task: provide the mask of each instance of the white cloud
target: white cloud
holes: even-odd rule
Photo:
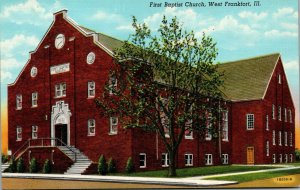
[[[265,12],[257,13],[249,11],[242,11],[244,12],[240,12],[239,15],[238,13],[239,17],[246,19],[250,19],[255,21],[259,21],[262,20],[268,16],[268,13]]]
[[[23,34],[17,34],[12,37],[12,38],[4,40],[0,42],[1,54],[4,57],[9,57],[14,53],[16,48],[21,47],[22,47],[25,45],[32,47],[35,47],[39,42],[38,38],[35,36],[26,36]]]
[[[103,11],[99,11],[91,17],[93,18],[91,19],[98,20],[103,20],[108,21],[119,22],[123,21],[123,17],[122,16],[118,14],[110,13]]]
[[[1,70],[1,81],[2,83],[6,83],[12,80],[13,79],[12,74],[13,73],[9,73],[11,72]]]
[[[116,28],[117,30],[121,30],[134,31],[134,29],[132,25],[130,24],[126,24],[128,25],[121,25]]]
[[[298,28],[298,27],[297,23],[292,23],[284,22],[280,24],[282,25],[281,26],[286,29],[290,31],[295,31],[296,32]]]
[[[291,60],[293,61],[290,61],[283,63],[285,71],[286,70],[299,70],[299,62],[295,60]]]
[[[273,16],[275,19],[282,18],[287,18],[285,17],[290,16],[294,17],[297,13],[297,11],[290,7],[286,7],[278,9],[274,14],[273,12]]]
[[[296,37],[298,36],[297,32],[283,31],[281,31],[274,29],[273,30],[267,31],[263,34],[267,37],[273,38],[280,37]]]
[[[24,23],[36,25],[42,24],[38,21],[43,20],[49,20],[52,18],[52,14],[49,10],[49,12],[43,7],[40,4],[37,0],[27,0],[26,2],[22,3],[15,4],[8,6],[4,7],[2,12],[0,14],[0,18],[2,19],[9,20],[17,24],[24,24]],[[56,2],[53,7],[58,6]]]
[[[1,69],[5,69],[3,70],[9,69],[13,69],[22,67],[23,65],[14,58],[9,58],[5,59],[1,59]]]

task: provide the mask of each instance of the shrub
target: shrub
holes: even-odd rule
[[[1,158],[2,163],[6,163],[8,160],[8,156],[3,154],[2,152],[2,160]]]
[[[133,162],[131,157],[129,157],[126,164],[126,168],[125,169],[126,173],[132,173],[134,171]]]
[[[101,155],[98,162],[98,173],[102,175],[106,175],[107,171],[107,164],[104,156],[102,155]]]
[[[17,168],[16,168],[18,173],[24,173],[25,172],[25,168],[23,158],[22,157],[18,159],[17,164]]]
[[[32,158],[30,162],[29,168],[29,172],[32,173],[37,173],[38,169],[37,164],[37,162],[35,158]]]
[[[300,161],[300,150],[295,150],[295,157],[297,161]]]
[[[15,165],[17,165],[15,160],[13,159],[11,159],[11,162],[8,169],[9,172],[13,173],[17,171],[17,166]]]
[[[52,169],[52,165],[51,161],[50,161],[47,159],[46,159],[44,164],[43,167],[43,173],[51,173]]]
[[[110,158],[108,162],[108,170],[107,168],[108,173],[112,173],[116,172],[116,164],[114,160],[115,159]]]

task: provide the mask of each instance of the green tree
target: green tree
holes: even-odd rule
[[[128,173],[132,173],[134,170],[133,162],[131,157],[129,157],[126,164],[125,172]]]
[[[8,170],[9,172],[13,173],[17,171],[17,165],[16,160],[12,159],[11,158],[10,163]]]
[[[29,170],[30,173],[37,173],[38,172],[38,168],[36,159],[34,158],[33,157],[30,161]]]
[[[51,173],[52,171],[52,164],[50,160],[48,159],[46,159],[44,164],[43,167],[43,173]]]
[[[185,133],[196,130],[203,139],[208,131],[213,138],[220,141],[220,136],[219,131],[221,131],[219,122],[222,105],[222,94],[220,90],[223,84],[222,74],[217,71],[218,64],[213,64],[218,54],[216,44],[211,37],[204,34],[200,40],[196,37],[193,31],[189,32],[183,30],[176,17],[169,21],[164,17],[156,35],[153,35],[148,27],[144,24],[139,24],[134,16],[132,25],[136,32],[130,36],[129,40],[124,42],[123,46],[114,52],[115,63],[110,72],[110,76],[106,85],[103,96],[97,98],[96,103],[99,108],[101,114],[105,116],[117,115],[125,128],[139,128],[158,133],[164,144],[168,153],[169,161],[169,176],[176,176],[176,169],[175,158]]]
[[[116,164],[114,160],[115,159],[110,158],[108,161],[108,170],[107,168],[108,173],[112,173],[116,172]]]
[[[8,156],[2,153],[2,154],[1,158],[2,157],[1,161],[3,162],[1,163],[6,163],[8,160]]]
[[[18,159],[17,164],[17,172],[20,173],[24,173],[25,172],[25,168],[23,158],[22,157]]]
[[[296,161],[300,161],[300,150],[295,150],[295,155]]]
[[[107,165],[106,160],[104,156],[105,155],[101,155],[98,162],[98,173],[102,175],[106,175],[107,173]]]

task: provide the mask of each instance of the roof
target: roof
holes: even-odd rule
[[[265,55],[257,57],[235,61],[219,64],[218,70],[224,73],[224,85],[222,88],[223,93],[225,94],[227,98],[233,101],[252,100],[263,99],[265,92],[267,88],[275,66],[281,54],[277,53],[273,54]]]

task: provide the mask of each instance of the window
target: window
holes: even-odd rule
[[[32,107],[37,107],[38,93],[37,92],[33,92],[32,95]]]
[[[247,130],[253,130],[254,128],[254,114],[248,114],[246,115],[247,121]]]
[[[269,156],[269,141],[266,141],[266,156]]]
[[[275,106],[276,105],[272,104],[272,118],[273,120],[276,119],[275,116]]]
[[[273,130],[272,137],[273,145],[276,145],[276,135],[275,130]]]
[[[162,153],[162,167],[168,167],[169,165],[169,158],[168,153]]]
[[[284,162],[287,163],[288,163],[288,154],[285,154],[284,157]]]
[[[278,143],[281,147],[282,143],[282,138],[281,131],[279,131],[278,135],[278,139],[279,143]]]
[[[193,154],[185,154],[185,166],[193,166]]]
[[[141,153],[139,154],[140,164],[140,168],[146,168],[146,154],[145,153]]]
[[[95,82],[91,81],[89,82],[88,83],[88,97],[90,98],[91,97],[95,97]]]
[[[37,139],[38,137],[38,126],[32,126],[32,139]]]
[[[290,146],[293,146],[293,134],[294,133],[290,132]]]
[[[276,163],[276,154],[273,154],[272,159],[273,159],[273,163]]]
[[[117,80],[115,76],[110,76],[109,81],[109,92],[110,94],[114,94],[114,92],[117,88]]]
[[[287,110],[288,109],[284,108],[284,121],[287,122]]]
[[[289,121],[291,124],[293,120],[292,116],[292,113],[290,109],[288,110],[289,114]]]
[[[16,109],[18,110],[22,109],[22,96],[23,95],[19,94],[17,95],[16,96]]]
[[[118,117],[110,117],[110,129],[109,133],[112,134],[117,134],[118,130]]]
[[[282,75],[278,74],[278,84],[281,84],[282,83],[281,76]]]
[[[212,116],[211,112],[207,112],[209,113],[206,113],[207,120],[206,121],[206,129],[205,140],[209,141],[210,140],[212,139],[211,129],[212,125]]]
[[[288,145],[287,138],[287,132],[284,132],[284,143],[286,147]]]
[[[229,159],[228,154],[222,154],[222,164],[228,164]]]
[[[16,130],[17,134],[16,139],[17,141],[21,141],[22,139],[22,128],[19,126],[17,126]]]
[[[160,100],[162,104],[162,106],[157,103],[158,109],[159,107],[160,115],[161,123],[164,129],[165,137],[167,138],[171,137],[169,135],[169,119],[163,110],[164,106],[166,109],[168,105],[168,99],[166,98],[160,98]]]
[[[186,123],[185,140],[186,139],[193,139],[193,132],[191,128],[192,128],[192,120],[188,120]]]
[[[212,165],[213,161],[212,158],[213,160],[212,154],[205,154],[205,165]]]
[[[281,108],[282,107],[278,106],[278,120],[281,121]]]
[[[268,132],[269,128],[269,119],[267,114],[266,116],[266,129]]]
[[[222,114],[223,125],[223,129],[222,132],[223,130],[222,137],[223,137],[222,140],[224,141],[228,141],[228,111],[224,111]]]
[[[66,96],[66,83],[62,83],[55,85],[55,97],[62,97]]]
[[[95,119],[89,119],[88,122],[88,136],[95,136]]]
[[[293,162],[293,156],[294,155],[290,154],[290,162]]]
[[[280,154],[279,157],[279,163],[282,163],[282,154]]]

